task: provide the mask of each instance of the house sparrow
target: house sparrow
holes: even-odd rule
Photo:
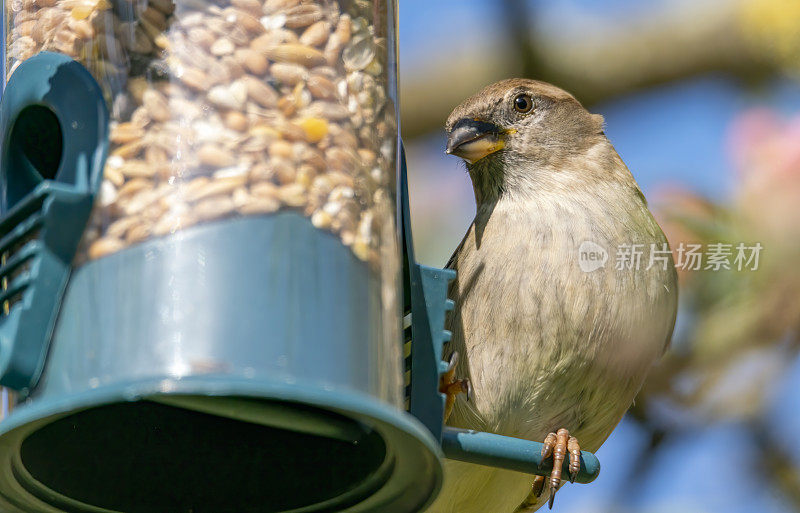
[[[458,271],[449,293],[456,306],[445,323],[453,337],[445,353],[461,355],[442,384],[452,411],[448,425],[544,442],[543,456],[554,459],[554,469],[548,479],[522,473],[448,460],[443,491],[429,511],[435,513],[501,513],[532,512],[553,498],[564,479],[573,479],[579,468],[579,458],[571,457],[570,475],[560,475],[565,455],[579,455],[580,450],[596,451],[623,417],[651,367],[665,351],[673,330],[677,304],[676,273],[667,242],[633,177],[604,134],[603,116],[588,113],[572,95],[548,83],[524,79],[511,79],[492,84],[457,107],[447,120],[447,152],[465,159],[474,190],[477,207],[475,219],[447,266]],[[472,399],[459,394],[470,382]]]

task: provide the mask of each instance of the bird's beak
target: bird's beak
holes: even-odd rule
[[[476,162],[484,157],[501,149],[505,146],[504,137],[506,131],[491,123],[473,119],[462,119],[456,123],[448,135],[446,153],[455,155],[462,158],[471,164]]]

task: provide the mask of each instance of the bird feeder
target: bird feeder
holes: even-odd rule
[[[47,512],[417,512],[433,501],[442,483],[442,456],[540,474],[537,443],[442,428],[443,399],[438,390],[446,309],[453,307],[445,292],[454,272],[417,265],[411,243],[404,161],[397,134],[395,6],[384,1],[194,0],[6,0],[6,84],[0,108],[0,384],[18,392],[19,405],[0,425],[0,511]],[[600,466],[585,452],[580,481],[592,480]]]

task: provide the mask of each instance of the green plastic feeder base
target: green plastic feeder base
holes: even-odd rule
[[[364,394],[299,386],[295,384],[209,375],[179,379],[166,377],[97,388],[58,399],[36,401],[15,411],[0,427],[0,507],[3,511],[38,512],[212,513],[227,512],[319,512],[324,511],[381,512],[420,511],[438,492],[440,477],[439,448],[428,432],[416,420]]]
[[[286,213],[270,216],[235,219],[187,229],[178,236],[152,240],[79,267],[71,275],[42,376],[21,407],[0,425],[0,505],[21,512],[219,513],[324,512],[328,511],[410,513],[422,510],[437,494],[442,481],[441,450],[437,441],[417,419],[393,405],[384,391],[387,378],[381,352],[372,350],[375,339],[373,322],[350,322],[356,315],[368,320],[380,286],[367,267],[332,235],[317,230],[301,215]],[[297,311],[295,300],[318,302],[310,312]]]
[[[0,112],[0,186],[0,247],[4,254],[0,275],[10,283],[0,296],[12,308],[0,317],[0,382],[19,391],[24,403],[0,424],[0,510],[4,513],[175,513],[366,512],[413,513],[422,510],[438,493],[443,475],[439,442],[416,418],[402,410],[401,341],[387,340],[382,323],[380,279],[332,234],[315,229],[309,220],[295,213],[232,219],[195,227],[143,243],[76,268],[71,265],[101,178],[108,144],[108,114],[98,86],[82,65],[62,55],[43,52],[18,67],[5,91]]]

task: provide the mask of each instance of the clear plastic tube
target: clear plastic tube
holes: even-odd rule
[[[112,116],[111,148],[96,208],[84,241],[83,258],[99,258],[145,240],[230,216],[270,214],[283,209],[302,211],[316,227],[336,233],[358,258],[379,264],[383,233],[394,237],[393,223],[397,126],[395,114],[393,9],[383,1],[205,0],[7,0],[7,77],[20,62],[40,51],[58,51],[83,63],[103,87]]]
[[[368,269],[380,289],[372,304],[380,314],[363,320],[380,333],[383,369],[399,367],[399,285],[400,265],[396,213],[396,163],[398,143],[396,100],[396,4],[388,0],[5,0],[6,55],[5,68],[7,80],[21,62],[41,51],[63,52],[83,64],[101,85],[111,116],[111,144],[100,190],[74,266],[78,267],[148,241],[169,237],[202,225],[245,216],[267,216],[290,210],[305,216],[315,228],[335,235]],[[393,377],[377,377],[382,396],[400,405],[400,386]],[[166,296],[141,299],[172,305],[176,299]],[[189,349],[173,357],[180,363],[188,358]],[[204,300],[199,285],[195,297],[180,300]],[[106,337],[119,336],[110,327]],[[89,321],[85,329],[98,329]]]

